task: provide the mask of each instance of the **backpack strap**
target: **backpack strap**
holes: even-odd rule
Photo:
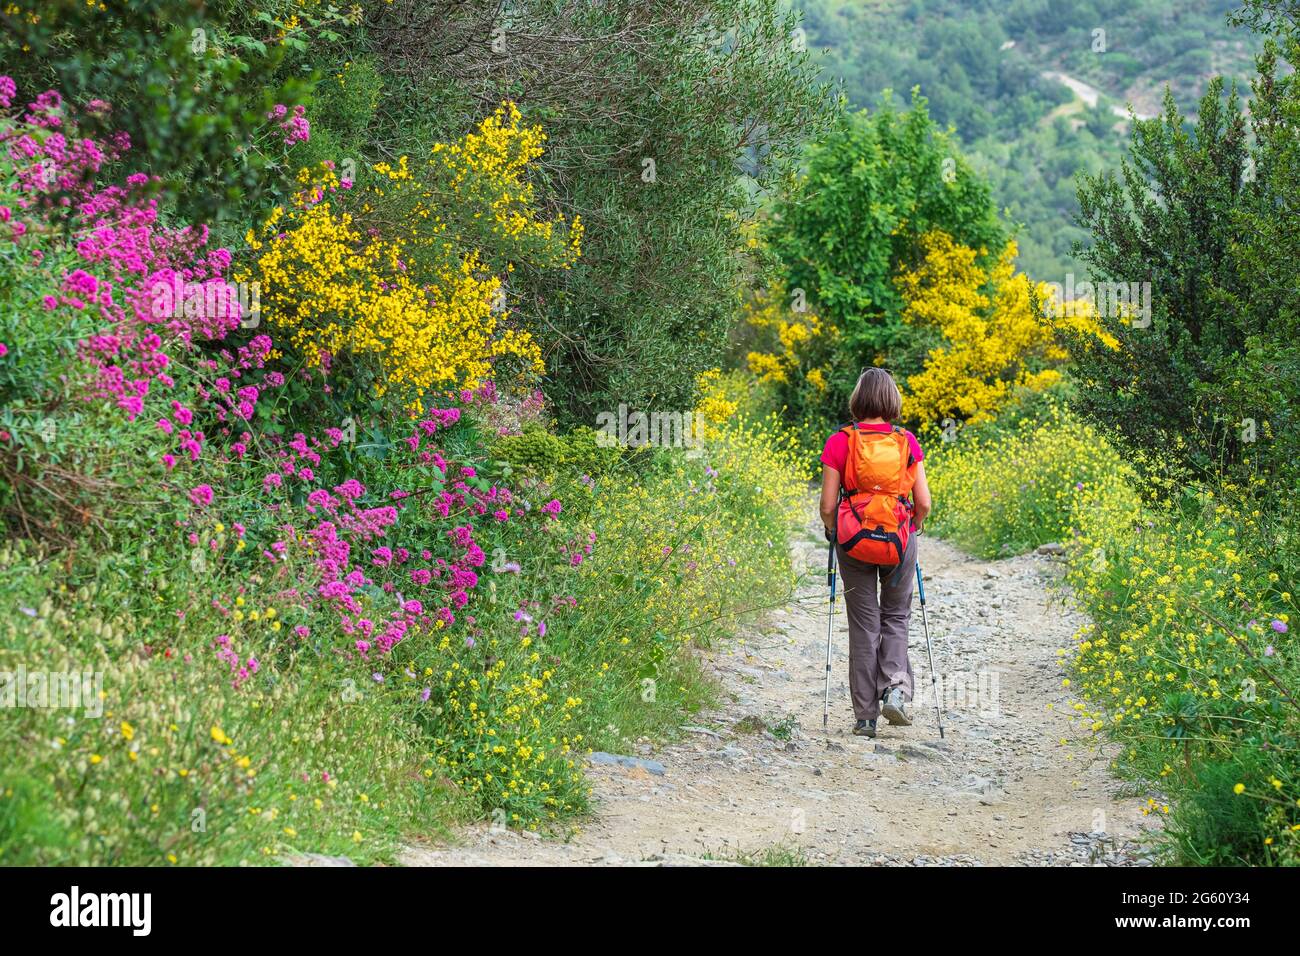
[[[910,469],[916,462],[916,461],[911,449],[911,440],[907,441],[908,450],[906,467]],[[906,441],[906,430],[896,425],[893,428],[893,432],[904,436]]]
[[[857,431],[856,423],[851,423],[839,429],[846,437],[846,468],[841,474],[840,496],[841,500],[847,499],[858,492],[847,490],[845,482],[848,464],[854,456],[854,442]]]

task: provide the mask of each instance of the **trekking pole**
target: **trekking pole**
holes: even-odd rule
[[[831,675],[832,659],[832,634],[836,587],[835,550],[835,541],[829,542],[827,575],[829,590],[829,608],[827,629],[824,698],[823,728],[825,733],[828,728],[829,706],[829,687]]]
[[[936,675],[926,613],[926,599],[922,573],[918,558],[916,565],[916,574],[923,621],[923,626],[928,655],[932,687],[932,692],[935,696],[935,705],[940,737],[944,739],[944,730]]]

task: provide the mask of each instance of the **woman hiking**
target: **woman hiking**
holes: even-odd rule
[[[820,509],[828,542],[835,542],[848,618],[849,644],[849,683],[855,718],[853,734],[875,738],[878,718],[882,712],[891,725],[911,725],[904,706],[913,697],[913,677],[908,654],[908,633],[916,561],[917,533],[932,504],[922,462],[923,452],[913,433],[891,424],[901,416],[901,395],[890,373],[875,367],[864,369],[848,401],[852,424],[829,436],[820,459],[824,467]]]

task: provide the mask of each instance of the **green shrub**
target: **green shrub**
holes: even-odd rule
[[[278,102],[290,109],[306,102],[310,86],[299,76],[283,76],[284,59],[293,47],[237,34],[209,5],[160,0],[105,6],[69,0],[41,4],[38,17],[12,4],[0,15],[0,56],[24,93],[54,88],[83,108],[92,100],[107,101],[109,108],[89,113],[83,127],[90,136],[121,130],[131,137],[133,165],[161,177],[163,188],[183,217],[228,223],[255,209],[261,194],[278,186],[277,174],[284,172],[284,135],[266,116]],[[272,24],[261,21],[249,29],[264,35]]]
[[[492,445],[491,452],[494,457],[526,475],[550,481],[566,476],[571,479],[584,475],[593,478],[601,477],[624,465],[624,458],[648,457],[650,448],[630,448],[601,444],[599,433],[590,428],[579,427],[560,435],[539,424],[530,424],[521,434],[500,437]]]

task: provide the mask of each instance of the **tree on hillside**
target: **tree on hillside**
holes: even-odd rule
[[[802,300],[836,331],[836,344],[824,404],[816,413],[832,419],[842,414],[842,398],[864,365],[883,362],[901,379],[921,370],[927,352],[938,340],[904,323],[905,303],[894,281],[900,269],[922,258],[921,237],[935,229],[979,254],[979,265],[991,268],[1007,238],[994,210],[987,185],[971,170],[946,133],[936,129],[923,98],[915,94],[911,108],[899,113],[887,96],[876,112],[845,115],[828,135],[809,151],[807,174],[794,182],[775,204],[764,234],[792,303]]]
[[[1081,222],[1093,232],[1095,246],[1085,254],[1096,280],[1151,284],[1150,316],[1111,316],[1109,325],[1121,347],[1104,353],[1082,340],[1070,345],[1081,379],[1080,400],[1084,411],[1117,427],[1134,443],[1169,451],[1210,476],[1241,467],[1257,477],[1295,475],[1298,359],[1296,345],[1300,299],[1296,278],[1300,239],[1295,228],[1300,179],[1300,91],[1293,74],[1279,76],[1275,43],[1261,56],[1249,120],[1242,113],[1235,90],[1225,98],[1221,79],[1215,79],[1201,102],[1196,127],[1189,127],[1168,95],[1162,117],[1134,125],[1130,158],[1119,173],[1087,178],[1080,188]],[[1286,37],[1288,56],[1300,54],[1295,37]]]

